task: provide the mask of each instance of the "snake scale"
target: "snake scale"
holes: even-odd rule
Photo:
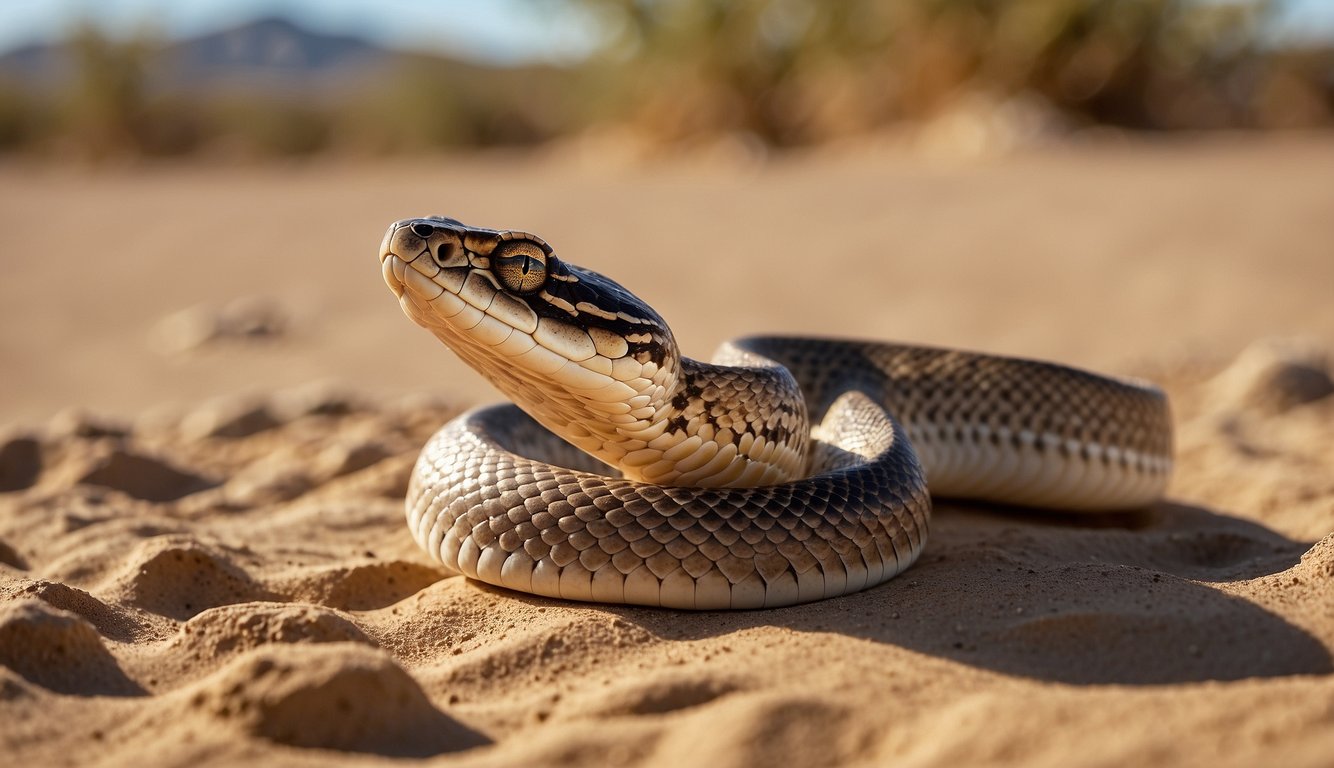
[[[932,494],[1064,510],[1095,511],[1143,506],[1161,497],[1171,472],[1172,437],[1168,402],[1160,390],[1141,382],[1106,377],[1055,364],[919,346],[818,338],[757,337],[728,342],[709,364],[681,356],[667,323],[642,300],[602,274],[563,261],[544,240],[528,233],[472,227],[442,216],[393,223],[379,248],[382,274],[407,316],[428,330],[516,403],[475,409],[446,424],[424,447],[412,472],[406,502],[408,523],[418,544],[451,571],[514,590],[564,599],[696,609],[775,607],[843,595],[881,583],[913,564],[928,539]]]

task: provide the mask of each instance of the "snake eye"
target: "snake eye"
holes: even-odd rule
[[[501,243],[491,254],[492,271],[506,290],[521,295],[534,294],[544,286],[547,278],[547,254],[537,243],[523,240],[512,240]]]

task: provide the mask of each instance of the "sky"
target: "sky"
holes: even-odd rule
[[[492,63],[518,63],[532,61],[570,61],[590,51],[597,41],[596,27],[590,18],[560,0],[0,0],[0,53],[30,42],[56,40],[81,19],[91,19],[113,34],[127,35],[146,28],[165,38],[179,38],[210,31],[262,16],[282,15],[318,31],[355,34],[391,46],[443,52]],[[1276,34],[1281,38],[1334,40],[1334,0],[1280,0],[1288,5]]]
[[[597,40],[594,23],[586,15],[557,0],[0,0],[0,53],[30,43],[58,40],[79,21],[91,20],[112,34],[128,36],[144,28],[163,38],[176,39],[223,28],[264,16],[283,16],[316,31],[353,34],[395,47],[445,52],[492,63],[517,63],[531,61],[569,61],[589,52]]]

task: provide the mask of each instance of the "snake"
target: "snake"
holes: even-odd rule
[[[510,590],[566,600],[700,610],[773,608],[845,595],[883,583],[914,564],[928,541],[933,496],[1073,513],[1131,509],[1151,505],[1163,495],[1172,469],[1172,428],[1168,397],[1150,382],[1097,374],[1049,362],[884,341],[792,336],[752,336],[724,343],[708,363],[683,356],[666,321],[643,300],[607,276],[561,259],[546,241],[528,232],[474,227],[440,215],[400,220],[389,227],[378,250],[382,275],[405,314],[497,387],[512,402],[475,408],[446,423],[422,448],[409,477],[404,507],[416,543],[449,572]]]

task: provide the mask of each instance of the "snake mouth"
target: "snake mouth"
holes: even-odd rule
[[[386,284],[399,300],[404,312],[420,323],[440,314],[440,297],[446,293],[457,298],[467,273],[472,267],[461,238],[448,227],[454,221],[441,217],[423,219],[407,219],[396,222],[387,229],[379,250],[382,276]],[[447,253],[462,258],[452,258],[449,264],[438,263],[436,252],[443,259]]]
[[[497,344],[514,334],[531,335],[537,329],[538,317],[530,307],[501,289],[490,269],[490,242],[485,238],[471,238],[451,228],[452,220],[431,218],[399,221],[389,228],[381,248],[381,271],[386,284],[399,299],[404,312],[421,325],[436,331],[447,331],[454,335]]]
[[[386,284],[398,299],[403,301],[408,279],[407,272],[409,268],[419,271],[428,276],[429,270],[422,270],[414,265],[424,256],[430,260],[429,248],[423,241],[415,256],[408,256],[402,249],[404,243],[399,231],[411,224],[410,219],[391,224],[383,238],[379,252],[382,276]]]
[[[381,256],[382,276],[387,286],[401,300],[407,295],[417,295],[428,302],[435,292],[424,288],[416,278],[409,278],[409,271],[428,277],[427,270],[423,270],[418,264],[423,258],[430,260],[429,251],[424,250],[414,257],[408,258],[388,251]],[[412,293],[408,294],[409,286],[412,286]]]
[[[528,235],[490,230],[467,229],[447,218],[407,219],[390,226],[380,249],[382,276],[407,315],[488,374],[498,367],[518,367],[541,377],[572,367],[595,366],[596,372],[585,370],[586,385],[604,387],[617,383],[611,376],[611,360],[627,353],[626,341],[613,335],[586,331],[570,321],[540,313],[532,304],[542,304],[550,297],[522,296],[502,288],[494,268],[503,244]]]

